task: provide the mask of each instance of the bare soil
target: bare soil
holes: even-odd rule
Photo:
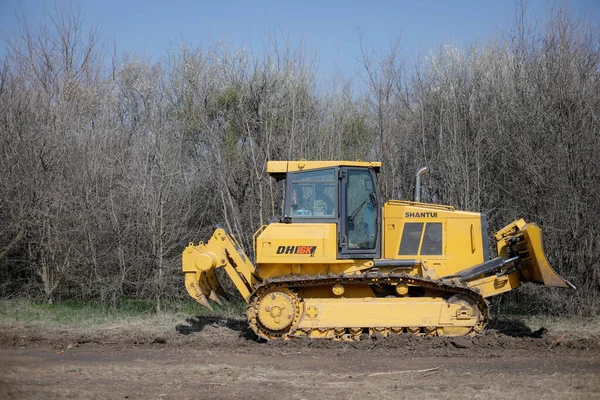
[[[32,329],[0,326],[0,398],[51,398],[192,399],[295,399],[334,398],[340,399],[397,398],[435,399],[472,398],[525,399],[530,398],[583,399],[600,398],[600,337],[516,329],[514,325],[498,326],[484,335],[473,338],[417,337],[410,335],[370,339],[352,343],[298,340],[265,343],[257,339],[244,321],[218,318],[201,318],[191,320],[168,331],[149,328],[124,327],[94,331],[79,329]]]

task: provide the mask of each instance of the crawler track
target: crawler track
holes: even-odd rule
[[[454,281],[430,279],[401,273],[382,273],[378,271],[359,274],[346,275],[286,276],[265,280],[258,286],[250,299],[248,307],[248,319],[251,327],[259,336],[268,340],[281,338],[286,339],[294,337],[316,337],[338,340],[359,340],[362,335],[388,335],[408,332],[420,335],[443,335],[443,326],[383,326],[379,323],[377,327],[366,326],[359,328],[348,326],[330,326],[311,329],[298,326],[307,311],[304,304],[306,299],[299,297],[297,293],[298,289],[314,287],[332,287],[336,285],[363,285],[383,287],[392,287],[399,284],[405,284],[414,287],[422,288],[429,292],[434,291],[447,297],[459,295],[464,296],[471,300],[478,310],[480,316],[475,324],[464,332],[468,334],[476,334],[482,331],[488,320],[488,305],[485,299],[476,291],[461,283]],[[261,305],[267,295],[275,296],[280,294],[284,297],[287,305],[285,317],[292,321],[283,329],[273,329],[273,324],[269,327],[261,322]],[[422,300],[426,300],[428,296],[422,296]],[[349,313],[353,310],[348,308]]]

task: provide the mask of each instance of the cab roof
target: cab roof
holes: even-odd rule
[[[331,167],[340,167],[344,166],[349,167],[355,167],[372,168],[378,173],[382,163],[380,162],[346,161],[268,161],[266,168],[268,173],[273,176],[280,176],[288,172],[303,171]]]

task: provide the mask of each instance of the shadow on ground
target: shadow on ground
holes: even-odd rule
[[[227,328],[238,333],[238,336],[249,341],[263,342],[250,327],[246,320],[212,316],[198,316],[185,319],[187,324],[178,324],[175,328],[179,334],[187,335],[203,331],[206,326],[219,326]],[[521,320],[515,317],[499,317],[491,320],[485,329],[490,333],[500,334],[512,337],[521,338],[542,338],[547,331],[544,327],[534,331]]]
[[[223,326],[233,331],[238,332],[239,336],[245,339],[255,341],[259,341],[258,337],[250,327],[246,320],[236,319],[223,317],[207,316],[197,316],[185,319],[187,324],[178,324],[175,328],[178,333],[186,335],[202,331],[207,326]]]
[[[543,327],[533,332],[522,320],[514,317],[501,317],[492,320],[487,324],[487,329],[502,334],[513,337],[520,337],[541,338],[548,331]]]

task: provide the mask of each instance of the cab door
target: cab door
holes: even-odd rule
[[[338,236],[338,258],[345,259],[373,259],[381,257],[381,210],[379,197],[375,181],[375,172],[369,168],[341,167],[338,176],[340,183],[340,220]]]

